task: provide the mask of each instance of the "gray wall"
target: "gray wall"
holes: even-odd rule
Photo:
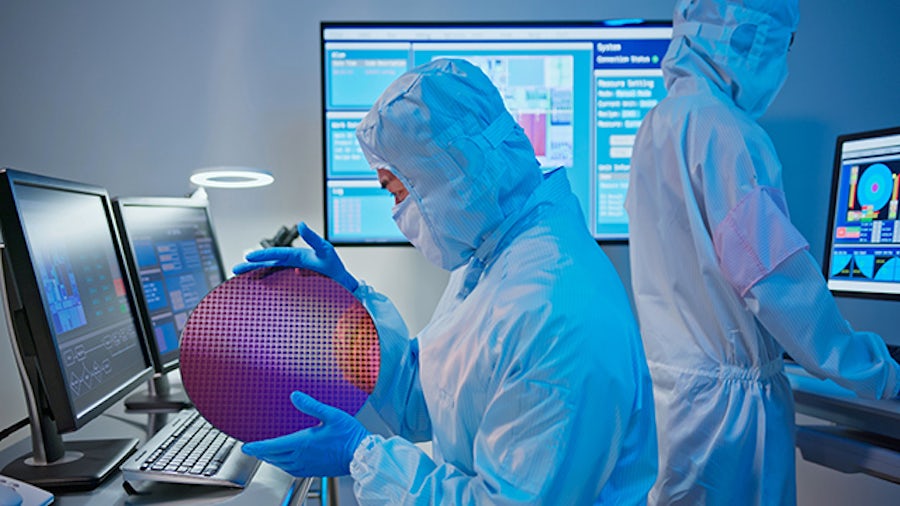
[[[0,165],[101,185],[113,195],[183,195],[191,190],[187,178],[194,168],[219,164],[256,166],[272,171],[278,180],[274,186],[237,192],[209,190],[212,213],[227,265],[239,262],[243,252],[284,225],[303,220],[322,231],[319,22],[346,20],[588,20],[617,17],[670,18],[673,0],[415,0],[260,0],[50,1],[2,0],[0,7]],[[810,243],[813,254],[821,260],[834,137],[840,133],[900,125],[900,62],[895,54],[900,45],[900,4],[894,0],[867,1],[802,1],[802,22],[790,57],[791,75],[783,91],[762,122],[771,133],[785,166],[785,183],[793,219]],[[341,248],[349,269],[394,299],[413,332],[425,324],[447,277],[409,248]],[[800,463],[800,503],[839,504],[838,496],[898,498],[900,487],[864,477],[842,475],[837,480],[819,467]],[[0,337],[0,428],[26,415],[10,353],[4,322]],[[882,304],[870,308],[843,302],[848,317],[856,326],[886,331],[897,306]],[[625,245],[606,248],[627,284],[630,275]],[[891,339],[900,342],[897,327]]]

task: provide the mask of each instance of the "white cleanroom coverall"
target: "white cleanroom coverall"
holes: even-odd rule
[[[795,503],[794,409],[791,389],[783,370],[782,355],[785,350],[813,375],[830,379],[867,397],[882,398],[897,395],[900,370],[877,335],[853,331],[839,313],[803,237],[790,222],[782,189],[781,166],[770,138],[756,121],[778,92],[787,74],[786,55],[798,19],[797,0],[755,0],[739,1],[679,0],[674,13],[674,36],[662,65],[668,94],[645,118],[635,140],[627,202],[630,227],[630,251],[634,297],[653,381],[659,437],[660,475],[650,495],[650,504],[767,505]]]
[[[418,226],[413,243],[432,261],[453,273],[429,324],[413,340],[407,337],[404,324],[389,301],[364,284],[355,291],[374,316],[382,344],[382,363],[376,387],[368,402],[398,436],[367,436],[359,446],[349,467],[359,504],[642,504],[655,477],[656,443],[650,380],[636,324],[619,277],[590,234],[563,169],[542,176],[528,139],[506,110],[498,92],[479,68],[460,60],[437,60],[402,75],[388,88],[358,126],[357,135],[369,163],[376,168],[389,168],[410,192],[396,212],[413,205]],[[433,459],[412,442],[433,441]]]

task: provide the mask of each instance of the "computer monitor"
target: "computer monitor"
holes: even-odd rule
[[[627,216],[624,208],[633,142],[642,118],[666,95],[660,64],[671,38],[671,23],[620,20],[594,23],[562,22],[494,23],[321,23],[325,236],[334,244],[398,244],[407,242],[391,218],[392,197],[380,187],[375,172],[368,166],[355,137],[355,127],[387,86],[398,76],[415,66],[442,57],[465,58],[481,68],[500,90],[506,105],[531,140],[543,170],[565,167],[594,238],[601,241],[623,241],[627,239]]]
[[[103,441],[62,441],[60,434],[80,429],[152,375],[152,366],[136,310],[134,294],[108,195],[104,188],[7,169],[0,169],[0,225],[4,242],[2,258],[7,316],[30,415],[33,453],[6,466],[1,473],[53,490],[91,489],[109,476],[137,445],[138,439]]]
[[[176,410],[191,405],[183,391],[176,391],[170,387],[166,373],[178,367],[180,334],[191,312],[204,296],[226,278],[208,210],[208,203],[206,199],[182,198],[121,197],[114,199],[115,215],[122,235],[129,266],[136,276],[138,308],[146,336],[150,336],[149,347],[155,370],[147,392],[128,397],[124,403],[129,410],[154,411]]]
[[[877,299],[900,299],[900,194],[900,127],[838,136],[836,147],[830,203],[829,222],[824,259],[824,271],[829,289],[836,295]]]

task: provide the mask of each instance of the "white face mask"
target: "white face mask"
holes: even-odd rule
[[[426,224],[415,201],[411,196],[407,196],[403,201],[393,207],[392,216],[399,229],[410,242],[432,263],[442,268],[447,269],[444,263],[444,256],[429,228]]]

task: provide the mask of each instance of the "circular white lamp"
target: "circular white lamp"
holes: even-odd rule
[[[201,187],[224,188],[248,188],[264,186],[268,185],[274,182],[274,177],[270,172],[255,168],[243,167],[221,166],[223,167],[210,167],[196,170],[190,177],[190,182]]]

